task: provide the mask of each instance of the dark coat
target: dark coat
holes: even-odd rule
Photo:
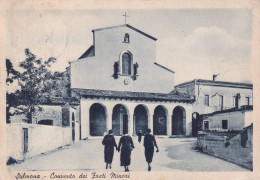
[[[129,135],[125,136],[122,136],[120,139],[118,149],[120,152],[120,146],[121,148],[120,160],[121,164],[119,165],[123,166],[127,166],[130,165],[131,161],[131,151],[133,150],[134,146],[132,139]]]
[[[115,139],[113,135],[106,135],[103,140],[102,143],[105,147],[104,148],[104,159],[106,163],[112,163],[114,152],[114,147],[118,148],[117,147],[117,143],[116,145]]]
[[[145,154],[146,160],[149,164],[150,163],[152,162],[154,151],[154,147],[155,145],[158,150],[158,148],[154,135],[148,134],[146,134],[144,138],[144,140]]]

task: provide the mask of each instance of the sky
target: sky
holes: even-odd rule
[[[156,62],[165,66],[175,71],[175,84],[177,84],[195,79],[212,79],[212,74],[219,74],[217,80],[221,81],[244,82],[251,82],[252,77],[251,60],[252,22],[252,13],[250,9],[186,9],[142,10],[38,10],[10,9],[6,11],[6,37],[7,41],[6,46],[7,51],[6,55],[14,64],[16,68],[19,62],[25,59],[24,51],[27,47],[38,57],[46,60],[50,57],[56,57],[57,61],[52,68],[53,71],[64,71],[71,61],[76,60],[93,44],[92,29],[124,24],[125,20],[123,16],[125,12],[128,14],[127,23],[136,28],[158,39],[156,43]]]

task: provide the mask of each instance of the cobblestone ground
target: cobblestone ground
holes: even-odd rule
[[[87,171],[112,171],[115,172],[124,171],[124,167],[120,167],[120,153],[115,152],[111,170],[110,169],[106,170],[105,167],[103,152],[104,148],[101,143],[102,139],[100,137],[78,142],[70,146],[66,146],[59,150],[36,156],[21,163],[9,166],[8,169],[18,171],[56,171],[64,170]],[[161,152],[155,153],[152,165],[152,171],[200,171],[204,172],[215,171],[247,171],[247,170],[236,165],[214,157],[198,152],[193,149],[196,142],[196,138],[176,138],[156,137],[157,143]],[[134,142],[135,148],[132,152],[131,160],[130,171],[147,171],[147,165],[145,160],[143,144],[138,144],[137,138],[133,138]],[[116,137],[117,144],[119,141],[119,137]]]

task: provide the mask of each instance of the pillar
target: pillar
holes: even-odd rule
[[[90,106],[91,107],[89,103],[86,101],[81,101],[80,110],[80,125],[81,139],[84,139],[90,136],[90,118],[89,120],[90,114],[89,115],[90,110]]]
[[[151,129],[151,134],[153,134],[153,119],[151,115],[149,114],[147,115],[148,119],[148,129]]]
[[[133,134],[133,121],[134,115],[133,114],[129,114],[129,118],[128,127],[128,133],[131,137]]]
[[[167,121],[167,134],[169,137],[172,133],[172,120],[170,115],[166,115]]]
[[[135,120],[136,116],[134,114],[133,117],[133,135],[136,135],[136,118]]]
[[[106,120],[107,118],[106,123],[107,131],[108,133],[108,130],[112,129],[112,113],[108,113],[110,114],[107,114]]]

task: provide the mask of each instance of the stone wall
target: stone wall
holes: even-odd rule
[[[215,156],[228,161],[236,164],[251,170],[253,169],[253,158],[252,154],[253,148],[253,125],[250,125],[242,130],[241,132],[229,140],[227,136],[223,136],[215,135],[208,133],[202,133],[198,134],[197,141],[197,147],[207,154]]]

